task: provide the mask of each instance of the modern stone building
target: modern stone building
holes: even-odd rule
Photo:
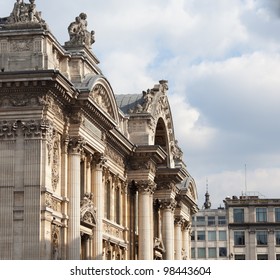
[[[224,200],[225,208],[221,207],[217,209],[210,209],[211,205],[208,192],[206,192],[206,199],[203,207],[192,218],[191,258],[201,260],[205,259],[214,260],[280,260],[280,199],[271,199],[261,198],[257,195],[243,195],[239,197],[236,196],[228,197]]]
[[[211,209],[211,205],[208,190],[205,195],[205,202],[201,210],[198,211],[192,218],[191,258],[195,260],[225,260],[229,259],[228,250],[228,229],[227,216],[226,209],[222,207],[215,209]]]
[[[34,1],[16,1],[9,16],[0,19],[0,227],[0,259],[190,259],[190,231],[191,217],[197,210],[197,195],[195,182],[188,172],[183,161],[183,154],[175,138],[171,111],[168,100],[168,83],[164,80],[138,95],[115,95],[110,83],[98,67],[98,60],[90,48],[95,39],[94,32],[87,31],[87,16],[83,12],[70,24],[68,30],[70,38],[63,46],[58,42],[37,10]]]
[[[239,260],[280,260],[280,199],[271,199],[259,198],[259,196],[244,195],[239,197],[234,196],[231,198],[226,198],[224,202],[226,207],[229,232],[229,254],[232,259]]]

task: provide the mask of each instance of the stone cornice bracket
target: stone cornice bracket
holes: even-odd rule
[[[133,183],[136,187],[139,192],[142,193],[146,193],[153,194],[156,188],[156,185],[154,181],[150,180],[143,180],[139,181],[133,181]]]
[[[173,212],[175,209],[177,204],[176,200],[171,198],[172,199],[166,199],[160,200],[161,209],[165,210],[169,210]]]
[[[84,139],[85,138],[79,137],[71,137],[69,138],[68,147],[68,152],[72,154],[81,154],[86,143]]]

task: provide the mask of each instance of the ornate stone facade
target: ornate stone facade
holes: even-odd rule
[[[70,40],[61,47],[36,9],[35,2],[30,0],[28,4],[17,0],[9,17],[0,19],[0,124],[0,259],[150,259],[189,259],[190,253],[189,234],[192,214],[196,212],[196,186],[183,161],[183,154],[175,139],[171,111],[168,100],[168,81],[162,80],[154,87],[136,95],[115,95],[109,82],[102,74],[98,66],[99,61],[91,51],[94,32],[87,31],[87,16],[82,12],[68,28]]]

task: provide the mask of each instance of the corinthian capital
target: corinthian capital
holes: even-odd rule
[[[71,137],[73,138],[69,138],[68,146],[68,150],[70,152],[68,153],[79,154],[82,152],[83,148],[85,145],[86,144],[84,139],[81,137]]]
[[[177,204],[176,200],[171,198],[169,199],[164,199],[160,201],[160,205],[162,209],[167,210],[169,210],[174,211]]]
[[[102,168],[105,164],[107,162],[107,158],[105,157],[103,153],[100,153],[96,152],[95,154],[94,152],[92,159],[92,163],[96,165],[97,167]]]
[[[140,193],[148,193],[153,194],[155,189],[156,189],[156,185],[154,181],[150,180],[143,180],[135,182],[135,184],[137,188]]]

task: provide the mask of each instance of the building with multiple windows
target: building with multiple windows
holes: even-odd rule
[[[163,80],[148,90],[135,95],[115,95],[110,83],[102,73],[91,47],[95,40],[93,31],[88,31],[87,15],[83,12],[68,26],[69,40],[62,46],[56,39],[33,2],[16,1],[10,15],[0,19],[0,210],[0,259],[132,259],[190,259],[190,233],[191,217],[197,210],[197,194],[195,182],[189,173],[183,160],[183,154],[175,137],[171,111],[168,99],[168,82]]]
[[[201,260],[206,259],[219,260],[223,260],[228,259],[228,227],[226,210],[221,207],[217,209],[210,209],[211,204],[209,198],[209,194],[207,190],[206,195],[206,199],[202,209],[195,214],[192,219],[191,254],[192,259],[196,259]]]
[[[224,199],[225,208],[210,209],[211,204],[209,200],[209,195],[207,191],[205,202],[202,209],[192,217],[192,238],[191,253],[192,259],[213,259],[252,260],[280,260],[280,199],[265,199],[258,196],[244,196],[228,198]]]
[[[238,197],[234,196],[231,198],[226,198],[224,202],[227,214],[228,226],[229,254],[232,259],[239,260],[280,260],[280,199],[268,199],[260,198],[257,196],[242,196]]]

